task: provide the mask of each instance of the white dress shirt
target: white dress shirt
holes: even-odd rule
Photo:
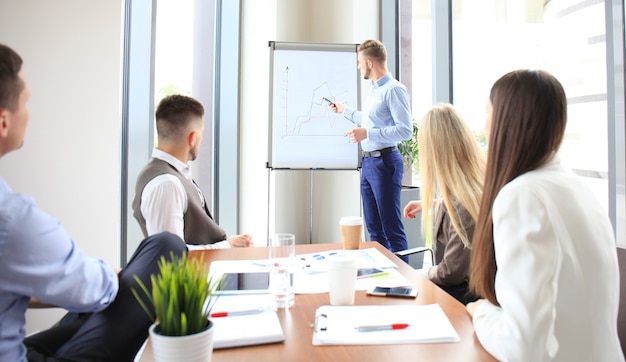
[[[188,204],[187,195],[181,182],[176,176],[169,174],[164,174],[154,178],[146,184],[141,196],[141,212],[146,221],[146,227],[148,235],[152,235],[158,233],[166,231],[173,233],[177,235],[184,240],[184,213],[186,212]],[[161,150],[155,148],[152,153],[152,157],[162,160],[170,164],[185,177],[195,184],[192,178],[191,170],[189,165],[182,162],[171,155]],[[230,243],[226,240],[212,244],[202,245],[192,245],[186,244],[189,250],[230,248]],[[204,203],[204,198],[199,188],[197,189]]]
[[[502,361],[624,361],[617,333],[617,319],[619,296],[619,274],[613,230],[606,212],[580,177],[564,169],[556,155],[547,165],[518,177],[505,185],[496,197],[493,208],[493,230],[496,263],[498,267],[495,280],[496,295],[501,308],[488,302],[482,303],[472,315],[477,337],[488,352]]]

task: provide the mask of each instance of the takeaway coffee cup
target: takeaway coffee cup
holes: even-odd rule
[[[363,218],[356,216],[351,216],[349,217],[342,217],[340,220],[340,224],[342,239],[343,249],[350,250],[354,250],[359,249],[362,240],[363,222]]]

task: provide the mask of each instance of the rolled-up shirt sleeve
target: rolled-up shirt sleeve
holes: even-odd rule
[[[346,119],[355,124],[355,125],[360,127],[362,123],[362,112],[356,110],[350,107],[346,107],[344,110],[343,114]]]

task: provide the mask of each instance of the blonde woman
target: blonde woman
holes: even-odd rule
[[[485,168],[484,157],[469,127],[451,104],[438,104],[428,111],[421,122],[418,141],[420,146],[420,172],[422,180],[421,195],[422,200],[409,201],[404,210],[404,216],[412,218],[422,210],[422,231],[424,235],[428,234],[428,228],[434,227],[432,232],[435,250],[435,265],[426,270],[428,278],[464,304],[475,299],[468,292],[470,257],[470,245],[473,235],[475,222],[478,216]]]

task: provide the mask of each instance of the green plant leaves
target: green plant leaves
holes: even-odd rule
[[[403,157],[405,165],[408,165],[412,161],[417,159],[419,155],[418,135],[419,129],[418,131],[418,126],[416,123],[412,123],[413,133],[411,138],[403,141],[398,144],[398,148]]]
[[[208,319],[212,307],[218,295],[213,292],[221,285],[223,278],[209,277],[209,270],[204,265],[203,258],[195,258],[189,259],[187,253],[178,258],[172,253],[170,262],[162,256],[159,262],[159,274],[151,276],[152,293],[148,289],[138,277],[134,277],[154,310],[154,314],[133,287],[133,294],[150,318],[158,320],[161,334],[169,336],[177,336],[193,334],[203,331],[208,325]]]

